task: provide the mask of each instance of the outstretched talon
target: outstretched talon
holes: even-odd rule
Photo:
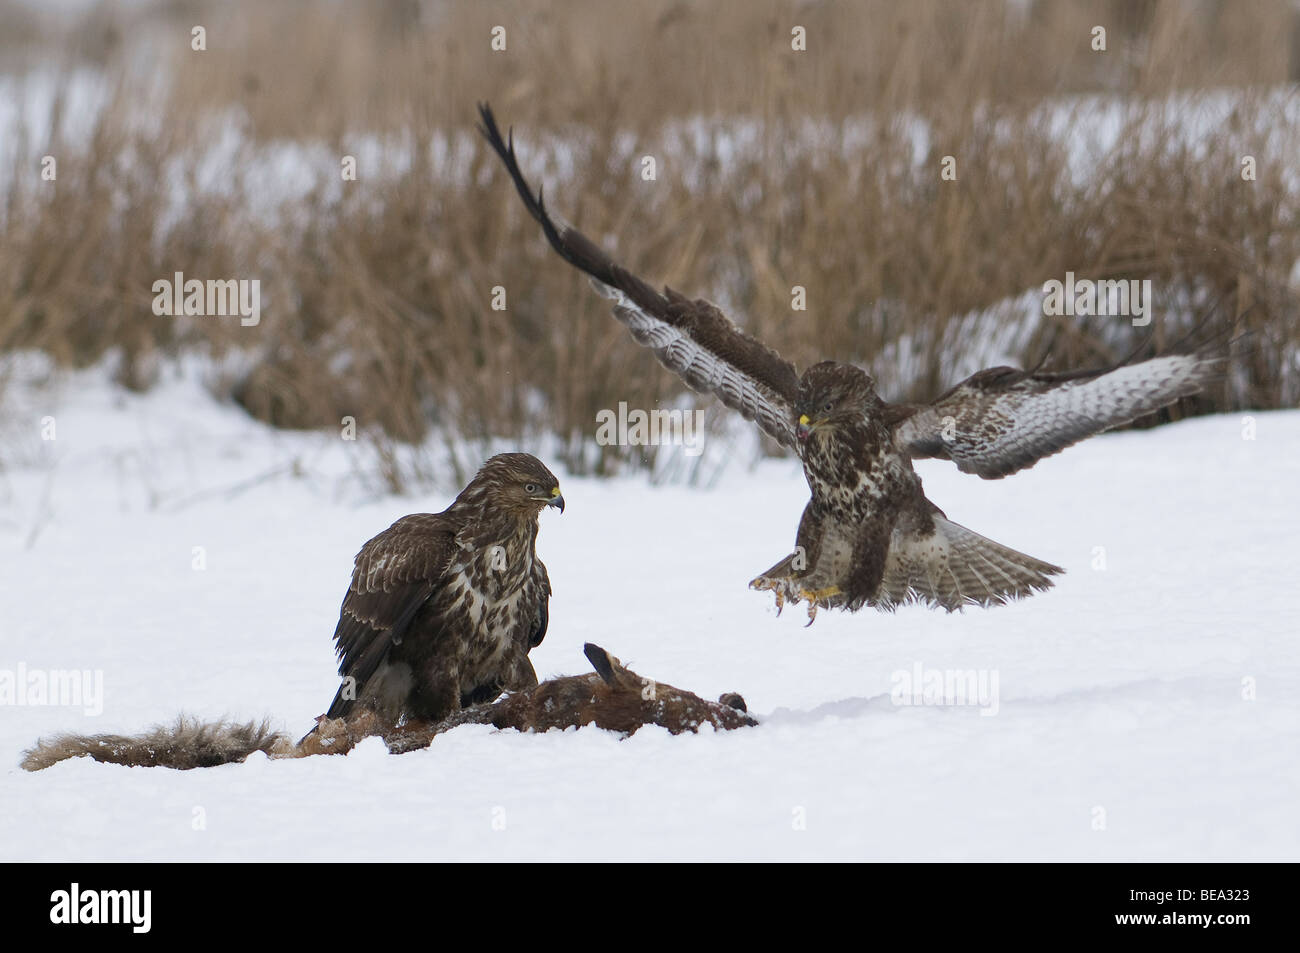
[[[808,622],[806,627],[811,625],[815,619],[818,608],[822,606],[830,607],[830,599],[841,593],[840,587],[832,585],[818,590],[799,589],[799,599],[808,601]]]
[[[786,599],[785,590],[780,581],[766,576],[758,576],[749,583],[750,588],[759,591],[770,590],[774,593],[776,612],[777,616],[780,616]]]

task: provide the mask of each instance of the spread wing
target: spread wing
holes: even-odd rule
[[[454,554],[456,524],[443,514],[416,514],[399,519],[392,526],[366,543],[356,557],[351,584],[343,601],[335,634],[340,676],[354,678],[356,695],[383,661],[392,645],[401,642],[417,612],[439,588]],[[346,716],[355,698],[345,698],[341,687],[327,715],[332,718]]]
[[[662,293],[617,264],[585,235],[553,218],[546,209],[540,189],[535,196],[520,171],[511,139],[503,139],[490,108],[480,105],[481,132],[504,163],[528,211],[538,221],[555,252],[592,278],[597,290],[615,301],[614,314],[630,331],[637,342],[652,349],[660,361],[695,390],[715,395],[724,405],[742,414],[787,448],[797,448],[792,411],[799,379],[794,365],[731,322],[715,305],[700,299],[692,300],[666,287]]]
[[[1162,356],[1144,362],[1095,371],[1059,373],[1030,373],[1003,366],[979,371],[930,404],[918,407],[894,406],[896,444],[913,458],[939,458],[954,461],[960,470],[991,480],[1012,474],[1091,435],[1131,421],[1197,392],[1221,372],[1222,358],[1206,353]]]

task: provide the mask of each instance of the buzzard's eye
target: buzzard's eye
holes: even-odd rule
[[[827,401],[823,406],[823,410],[827,412],[831,412],[834,408],[834,401]]]
[[[530,483],[525,485],[525,491],[530,494],[536,493],[538,489],[537,484]]]

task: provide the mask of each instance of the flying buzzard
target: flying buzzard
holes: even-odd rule
[[[504,163],[524,203],[559,256],[590,276],[597,290],[615,301],[613,312],[635,338],[695,390],[712,394],[800,457],[811,492],[798,529],[796,551],[750,582],[752,587],[774,591],[777,603],[807,601],[810,622],[819,607],[891,609],[913,601],[951,610],[970,604],[989,606],[1047,589],[1061,568],[1007,548],[947,519],[925,496],[912,459],[939,458],[954,461],[960,470],[993,480],[1012,474],[1093,434],[1131,421],[1201,389],[1218,370],[1219,359],[1205,354],[1163,356],[1144,362],[1088,371],[1038,373],[1000,367],[982,370],[927,405],[891,404],[878,397],[872,377],[856,366],[828,361],[813,365],[800,376],[791,362],[740,329],[708,301],[688,298],[667,287],[661,292],[620,266],[584,235],[549,215],[540,190],[534,195],[519,169],[512,140],[503,138],[490,109],[483,104],[481,132]]]
[[[358,703],[394,723],[406,718],[435,721],[464,706],[490,701],[501,691],[528,688],[538,683],[527,653],[547,634],[550,585],[546,569],[535,553],[539,512],[547,505],[565,509],[556,478],[537,458],[525,453],[505,453],[490,458],[450,506],[440,513],[407,515],[366,543],[359,552],[334,637],[344,680],[329,709],[328,718],[346,718]]]

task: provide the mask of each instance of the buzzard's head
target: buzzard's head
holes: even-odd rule
[[[565,503],[556,477],[538,458],[526,453],[503,453],[490,458],[481,468],[467,490],[477,485],[491,494],[494,506],[534,518],[545,506],[553,506],[563,512]]]
[[[796,432],[801,443],[813,432],[859,421],[879,404],[873,380],[865,371],[851,365],[829,361],[810,366],[801,377],[794,407],[796,418]]]

